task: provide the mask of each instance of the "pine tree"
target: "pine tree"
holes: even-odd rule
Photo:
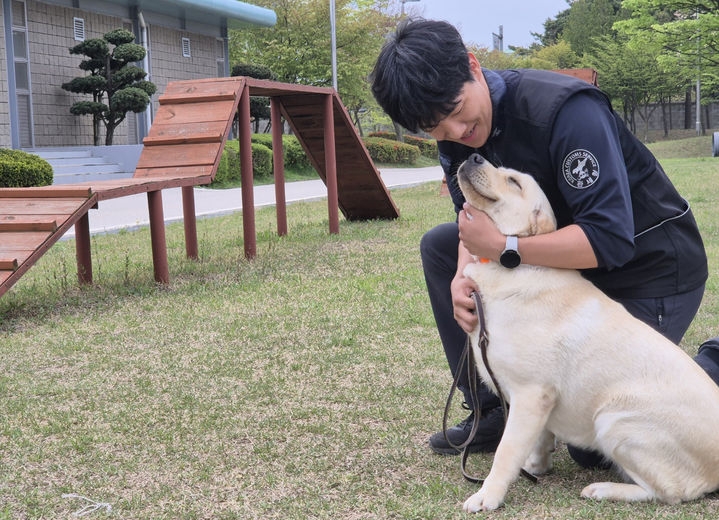
[[[101,143],[101,124],[105,125],[105,145],[112,145],[115,128],[124,121],[128,112],[140,113],[147,109],[150,102],[150,96],[156,92],[156,85],[145,80],[146,72],[131,63],[144,59],[146,51],[142,46],[134,43],[135,37],[132,32],[122,29],[116,29],[107,33],[101,38],[89,39],[69,49],[71,54],[83,55],[88,57],[80,63],[79,68],[91,74],[74,78],[70,81],[61,85],[62,89],[75,93],[92,95],[92,101],[78,101],[71,106],[70,112],[75,115],[92,115],[94,145],[98,147]]]

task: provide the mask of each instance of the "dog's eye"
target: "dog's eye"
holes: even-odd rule
[[[508,176],[508,183],[513,187],[519,190],[520,192],[522,189],[522,187],[518,179],[515,177],[510,176],[509,178]]]

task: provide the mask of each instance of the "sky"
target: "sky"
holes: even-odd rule
[[[569,7],[566,0],[422,0],[416,1],[406,0],[404,5],[406,14],[418,15],[428,19],[445,20],[453,24],[461,33],[465,43],[472,43],[492,49],[492,33],[499,34],[499,26],[503,25],[504,50],[509,51],[509,45],[527,47],[536,41],[530,33],[544,33],[544,23],[547,18],[555,18],[557,14]]]

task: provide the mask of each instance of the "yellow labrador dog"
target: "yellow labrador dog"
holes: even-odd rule
[[[489,473],[480,490],[465,501],[464,511],[494,510],[501,505],[509,487],[523,468],[536,475],[549,471],[556,439],[581,448],[599,451],[619,468],[630,483],[597,482],[584,488],[582,497],[628,501],[658,500],[669,503],[692,500],[719,488],[719,388],[685,352],[647,325],[631,316],[620,304],[610,299],[577,271],[524,265],[509,270],[495,262],[470,264],[463,273],[475,281],[481,293],[489,338],[488,362],[509,405],[508,420]],[[557,225],[550,204],[533,177],[508,169],[496,168],[476,154],[460,167],[457,180],[469,204],[487,213],[503,234],[525,236],[553,231]],[[476,330],[470,335],[481,378],[496,391],[482,362]]]

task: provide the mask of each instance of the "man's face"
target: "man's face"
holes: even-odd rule
[[[492,105],[488,87],[482,73],[481,68],[474,55],[469,54],[470,67],[475,79],[465,84],[456,100],[457,104],[454,110],[434,127],[426,130],[434,139],[452,141],[476,148],[483,146],[486,142],[491,132],[492,114]]]

